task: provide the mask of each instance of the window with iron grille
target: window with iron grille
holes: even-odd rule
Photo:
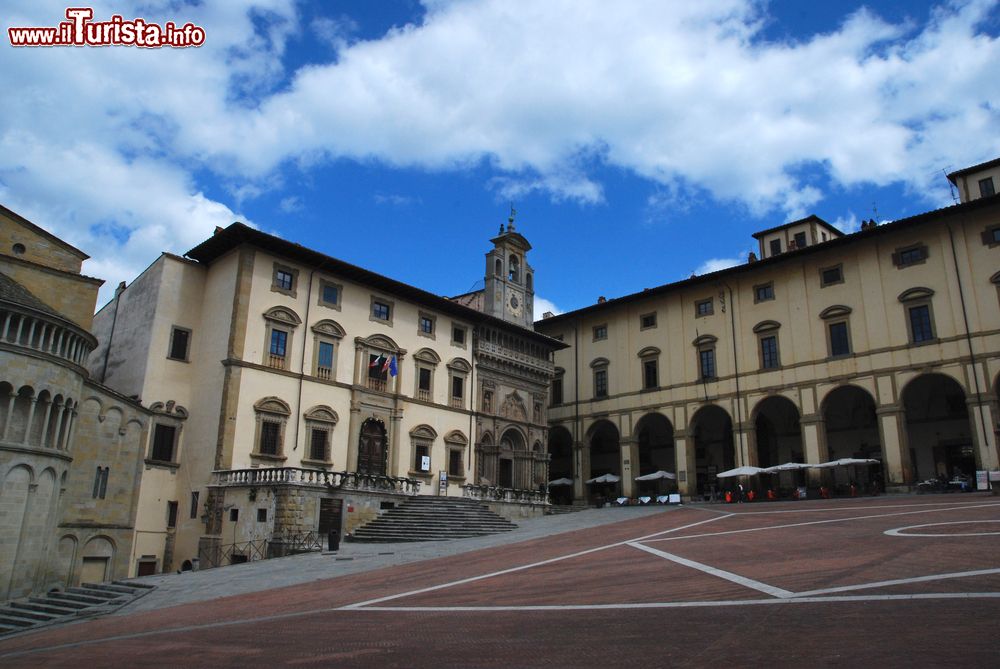
[[[316,461],[328,461],[329,432],[325,429],[317,427],[312,427],[310,433],[310,459]]]
[[[272,420],[262,419],[260,427],[260,440],[259,453],[266,455],[279,455],[280,451],[280,441],[281,423]]]
[[[173,327],[171,335],[170,349],[168,357],[175,360],[187,361],[188,356],[188,348],[190,336],[190,330],[178,327]]]
[[[464,477],[464,470],[462,456],[462,451],[455,449],[451,449],[449,452],[449,460],[448,473],[450,477]]]
[[[594,396],[598,398],[608,397],[608,384],[607,369],[597,369],[594,373]]]

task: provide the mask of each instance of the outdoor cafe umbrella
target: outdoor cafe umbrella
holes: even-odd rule
[[[844,458],[809,466],[816,468],[829,468],[839,466],[848,466],[870,464],[877,464],[881,461],[874,459]]]
[[[676,475],[672,473],[663,470],[659,470],[649,474],[639,476],[634,479],[637,481],[657,481],[657,491],[663,490],[659,487],[661,481],[668,480],[676,480]]]
[[[573,484],[573,479],[565,478],[559,478],[548,482],[548,487],[559,486],[565,486]]]
[[[586,480],[587,484],[597,483],[601,484],[610,483],[617,483],[621,478],[613,474],[608,473],[603,475]]]
[[[676,480],[676,475],[672,473],[661,470],[659,470],[650,474],[639,476],[634,479],[637,481],[650,481],[664,479]]]
[[[750,476],[765,472],[765,470],[761,468],[753,466],[742,466],[733,469],[718,473],[716,478],[725,478],[739,476]]]

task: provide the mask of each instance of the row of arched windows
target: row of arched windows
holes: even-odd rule
[[[67,450],[69,446],[69,437],[77,412],[78,401],[59,394],[54,395],[47,390],[36,391],[30,386],[22,386],[16,392],[9,382],[0,382],[0,440],[7,443],[61,450]]]

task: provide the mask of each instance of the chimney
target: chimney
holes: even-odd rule
[[[543,320],[545,319],[549,319],[553,317],[554,317],[554,313],[550,311],[545,311],[542,316]]]
[[[213,236],[222,233],[225,229],[220,226],[216,226],[213,232]]]
[[[606,302],[607,301],[605,296],[599,296],[597,302],[598,304],[602,304]]]
[[[758,260],[757,256],[755,252],[751,251],[748,256],[748,263],[754,263]]]

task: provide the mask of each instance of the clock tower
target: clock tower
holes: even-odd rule
[[[501,224],[499,234],[490,241],[494,244],[493,250],[486,254],[486,265],[484,307],[485,313],[529,329],[533,329],[534,278],[533,270],[527,262],[527,254],[532,247],[521,234],[515,231],[514,220],[516,211],[512,208],[506,227]]]

